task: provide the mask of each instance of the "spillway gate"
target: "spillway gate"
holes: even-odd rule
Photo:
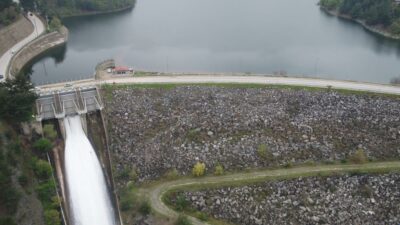
[[[95,86],[88,86],[90,87],[67,88],[61,90],[45,91],[39,91],[37,92],[39,96],[36,102],[36,120],[39,121],[51,119],[60,119],[66,117],[66,116],[79,115],[94,111],[101,110],[104,108],[99,91]]]

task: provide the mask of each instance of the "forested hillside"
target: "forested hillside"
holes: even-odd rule
[[[387,29],[391,33],[396,35],[400,35],[400,5],[393,0],[320,0],[320,5],[330,10],[337,10],[341,14],[350,16],[355,19],[359,19],[365,21],[368,25],[377,26],[381,26]]]
[[[19,9],[15,3],[14,4],[12,0],[0,0],[0,27],[3,26],[8,25],[14,21],[18,17],[19,13]]]
[[[39,10],[47,15],[52,16],[56,15],[61,17],[73,15],[77,15],[85,13],[96,12],[110,11],[120,9],[131,6],[135,3],[135,0],[21,0],[21,3],[24,8],[33,10],[35,3]]]

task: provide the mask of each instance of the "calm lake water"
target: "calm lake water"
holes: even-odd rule
[[[33,66],[32,81],[37,84],[49,83],[92,76],[96,64],[104,59],[115,58],[117,64],[131,66],[137,69],[157,71],[180,72],[235,72],[272,73],[278,71],[286,71],[289,75],[375,82],[380,83],[389,83],[390,79],[400,75],[400,42],[386,39],[366,31],[358,24],[331,16],[320,10],[317,4],[318,0],[143,0],[138,0],[133,10],[116,14],[69,19],[65,22],[70,31],[70,38],[66,47],[52,52],[36,62]]]

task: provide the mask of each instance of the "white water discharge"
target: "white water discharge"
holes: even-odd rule
[[[95,152],[84,131],[83,132],[81,121],[78,115],[73,117],[68,117],[64,120],[66,132],[65,161],[66,174],[71,214],[72,225],[115,225],[115,218],[109,194],[107,190],[105,179],[100,163]]]

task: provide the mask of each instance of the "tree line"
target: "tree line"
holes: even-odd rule
[[[32,11],[37,10],[46,15],[51,17],[55,16],[62,17],[72,15],[76,15],[85,12],[102,11],[106,11],[113,10],[126,7],[131,6],[135,3],[135,0],[20,0],[21,4],[23,8]]]
[[[328,0],[320,0],[320,5],[325,8],[329,10],[337,10],[341,14],[350,16],[355,19],[359,19],[365,21],[368,25],[377,26],[377,25],[382,26],[387,29],[392,33],[396,35],[400,35],[400,5],[393,0]]]
[[[10,24],[18,18],[19,13],[19,9],[18,5],[11,0],[0,0],[0,27],[3,26],[9,25]]]

